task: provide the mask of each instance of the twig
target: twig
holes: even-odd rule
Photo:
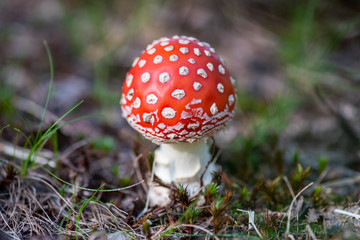
[[[263,237],[258,229],[255,224],[254,219],[254,211],[243,210],[241,209],[237,209],[238,211],[245,212],[249,215],[249,225],[253,227],[258,235],[260,235],[258,236],[262,239]]]
[[[351,217],[353,217],[357,219],[358,220],[360,219],[360,215],[358,214],[353,213],[343,210],[339,209],[335,209],[334,212],[335,213],[337,213]]]
[[[292,240],[296,240],[294,236],[291,234],[289,234],[286,236]],[[286,238],[285,237],[285,239],[286,239]]]
[[[287,220],[287,225],[286,229],[285,236],[288,236],[290,231],[291,214],[292,208],[297,198],[307,189],[312,185],[313,185],[313,182],[311,182],[300,191],[297,194],[293,199],[289,207],[287,214],[288,219]]]
[[[330,168],[328,167],[326,167],[321,173],[320,175],[315,182],[314,186],[319,186],[321,181],[323,180],[328,173]]]
[[[115,209],[123,219],[126,219],[128,215],[128,213],[120,209],[115,205],[111,203],[106,203],[106,205],[109,205],[109,210],[110,208],[110,207]]]
[[[40,203],[37,199],[37,198],[34,194],[33,192],[29,191],[28,190],[28,194],[38,206],[44,214],[45,216],[42,218],[45,220],[55,227],[58,227],[51,219],[44,209],[43,208]],[[39,215],[41,216],[40,213]]]
[[[51,112],[47,109],[46,110],[40,105],[33,101],[29,99],[18,96],[16,96],[15,100],[15,104],[16,108],[33,116],[39,119],[41,119],[42,115],[46,111],[44,122],[49,124],[58,120],[60,117]],[[73,132],[71,126],[67,125],[66,125],[62,128],[64,133],[65,131],[67,135],[72,135]],[[64,122],[66,121],[62,120],[58,123],[61,124],[66,123]]]
[[[295,197],[295,194],[287,177],[285,176],[284,175],[283,179],[285,182],[293,198]]]
[[[219,240],[221,239],[208,230],[200,226],[191,224],[181,224],[179,225],[171,225],[165,229],[165,233],[170,230],[174,228],[189,227],[191,227],[199,229],[203,231],[213,237],[214,239]],[[160,229],[157,233],[153,235],[151,239],[161,239],[162,235],[160,235],[161,231],[163,231],[163,229]],[[159,235],[161,236],[158,236]]]
[[[60,154],[59,159],[58,161],[61,162],[73,170],[77,172],[82,172],[82,170],[81,170],[72,163],[68,158],[69,155],[78,149],[84,146],[88,143],[86,140],[82,140],[73,144],[67,148],[64,152]]]
[[[81,147],[85,146],[88,142],[86,140],[83,140],[76,142],[70,146],[63,152],[59,158],[60,160],[66,158],[72,153],[76,150],[80,148]]]
[[[0,215],[3,220],[3,221],[9,229],[13,234],[14,235],[10,237],[13,237],[15,239],[21,240],[17,235],[15,231],[9,226],[3,215],[1,211],[0,210]]]
[[[306,228],[310,236],[313,240],[317,240],[317,239],[314,233],[309,224],[308,225],[307,223]]]
[[[151,239],[155,239],[160,238],[156,236],[160,236],[162,231],[167,228],[164,227],[166,226],[160,225],[159,230],[156,231],[158,232],[156,232],[152,235]]]
[[[287,177],[285,175],[283,178],[294,200],[295,197],[295,194],[291,185]],[[299,211],[296,211],[296,215],[297,221],[298,222],[299,215]],[[298,210],[297,208],[299,207],[297,206],[296,205],[296,210]]]
[[[127,235],[129,236],[129,233],[128,233],[120,226],[116,220],[116,217],[110,210],[106,205],[98,203],[99,202],[92,201],[94,202],[90,202],[90,204],[93,204],[101,207],[105,209],[115,221],[116,226],[123,232]],[[132,227],[125,222],[126,221],[121,220],[123,224],[127,227],[132,231],[134,235],[138,235]],[[122,211],[113,205],[111,206],[115,207],[120,213]],[[125,219],[126,217],[123,215],[120,216]],[[131,234],[130,236],[132,237]]]
[[[98,189],[93,189],[84,187],[76,186],[77,189],[80,189],[85,191],[96,192],[111,192],[122,191],[127,189],[132,188],[136,186],[144,183],[144,180],[141,180],[141,181],[131,185],[125,187],[113,189],[102,189],[104,190]],[[66,184],[71,186],[74,187],[74,184],[72,184],[58,177],[50,171],[43,167],[41,168],[44,170],[50,175],[59,181]]]
[[[42,182],[43,183],[49,187],[50,189],[54,191],[56,195],[58,195],[59,198],[71,209],[72,207],[70,203],[68,203],[66,199],[61,196],[53,186],[46,181],[40,178],[40,177],[27,176],[24,178],[26,178]],[[77,215],[78,213],[74,211],[76,210],[73,210]]]
[[[140,171],[139,161],[143,155],[141,154],[140,154],[137,156],[136,157],[134,153],[131,153],[131,155],[134,165],[135,172],[137,177],[139,181],[142,181],[142,184],[141,184],[145,192],[149,191],[148,190],[147,186],[142,175]]]
[[[221,150],[219,150],[215,156],[207,162],[207,164],[204,169],[200,177],[200,188],[204,187],[203,186],[203,178],[210,164],[210,163],[214,163],[215,164],[219,157],[221,153]]]
[[[218,237],[208,230],[200,226],[191,224],[182,224],[178,226],[179,228],[182,227],[190,227],[199,229],[203,231],[216,239],[221,240]]]
[[[353,185],[355,183],[360,182],[360,175],[358,176],[346,178],[341,179],[327,182],[320,185],[322,189],[323,188],[326,188],[338,186],[349,185]]]
[[[357,134],[355,130],[351,125],[347,119],[338,111],[333,107],[331,103],[329,103],[327,99],[322,94],[319,86],[318,85],[315,89],[315,93],[318,98],[323,104],[328,111],[333,115],[340,126],[351,141],[357,146],[360,142],[360,138]]]
[[[150,190],[148,190],[146,194],[147,200],[146,198],[146,203],[143,210],[141,212],[137,217],[136,220],[137,220],[145,214],[148,210],[149,205],[150,201]],[[157,162],[153,161],[152,168],[151,176],[150,180],[150,184],[153,185],[154,183],[155,167],[155,163]]]
[[[30,154],[30,150],[17,146],[15,147],[11,144],[2,142],[1,144],[0,142],[0,152],[10,157],[14,157],[18,158],[22,160],[26,160]],[[54,156],[52,152],[43,150],[36,154],[31,155],[31,161],[34,161],[39,164],[44,165],[48,164],[48,165],[53,168],[57,166],[56,165],[54,161],[52,161],[52,160]]]

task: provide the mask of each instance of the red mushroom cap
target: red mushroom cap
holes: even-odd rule
[[[128,121],[130,125],[141,133],[147,138],[158,143],[191,142],[211,136],[216,131],[222,128],[233,117],[236,97],[233,80],[223,61],[215,52],[208,43],[202,42],[192,37],[181,37],[175,36],[171,38],[163,38],[152,43],[134,62],[126,77],[123,89],[121,104],[123,115]]]

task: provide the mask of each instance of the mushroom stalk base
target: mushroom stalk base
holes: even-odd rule
[[[154,158],[155,164],[154,172],[157,177],[165,183],[169,184],[173,181],[176,185],[181,184],[186,187],[189,194],[191,196],[197,193],[200,189],[200,179],[207,165],[211,158],[208,145],[202,140],[197,142],[191,143],[161,144],[159,148],[155,152]],[[164,206],[170,202],[169,195],[170,193],[169,189],[150,183],[149,195],[150,201],[150,205]],[[204,186],[208,185],[212,179],[212,172],[216,171],[219,167],[212,163],[211,162],[203,176],[203,182]]]

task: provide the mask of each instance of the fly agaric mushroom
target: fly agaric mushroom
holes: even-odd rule
[[[208,164],[211,158],[206,140],[226,125],[233,116],[235,107],[235,97],[234,81],[221,58],[215,52],[208,43],[202,42],[193,37],[175,36],[171,38],[162,38],[149,45],[139,58],[135,59],[132,67],[127,74],[120,103],[122,108],[123,115],[132,127],[138,131],[146,138],[160,145],[154,154],[155,167],[154,172],[157,177],[165,183],[173,183],[186,185],[190,195],[194,194],[200,189],[200,177],[203,176],[202,182],[206,185],[210,183],[212,178],[211,173],[217,168],[213,163]],[[163,187],[152,186],[150,190],[150,201],[152,205],[165,205],[169,200],[169,190]]]

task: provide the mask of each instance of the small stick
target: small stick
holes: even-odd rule
[[[310,236],[313,240],[317,240],[317,239],[314,233],[309,224],[308,225],[307,223],[306,228]]]
[[[313,182],[311,182],[300,191],[297,194],[293,199],[288,210],[287,215],[288,215],[287,224],[285,235],[286,236],[288,236],[290,231],[290,227],[291,215],[292,208],[297,198],[307,189],[312,185],[313,185]]]
[[[30,150],[18,146],[14,147],[14,145],[2,142],[1,144],[0,142],[0,152],[10,157],[14,157],[18,158],[22,160],[26,160],[27,159],[29,154],[30,154]],[[52,152],[44,151],[40,151],[39,153],[31,156],[31,161],[34,161],[39,164],[43,165],[48,164],[50,167],[55,168],[56,164],[53,160],[52,162],[53,156]]]
[[[334,212],[335,213],[337,213],[351,217],[353,217],[357,219],[358,220],[360,219],[360,215],[358,214],[353,213],[343,210],[339,209],[335,209]]]
[[[11,231],[13,233],[13,237],[12,235],[11,237],[17,240],[21,240],[17,235],[15,231],[9,226],[2,213],[1,212],[0,210],[0,215],[3,220],[3,221]]]
[[[344,178],[342,179],[326,182],[320,185],[322,188],[326,188],[338,186],[353,184],[359,182],[360,182],[360,176],[356,176],[354,177]]]
[[[143,155],[141,154],[140,154],[137,156],[136,157],[134,153],[131,153],[131,156],[133,160],[135,172],[136,172],[136,175],[139,181],[142,181],[142,184],[141,184],[144,189],[145,193],[146,191],[147,193],[148,189],[144,181],[143,181],[144,179],[140,171],[139,161]]]
[[[45,110],[42,106],[33,101],[29,99],[18,96],[16,96],[15,100],[15,104],[16,108],[33,116],[39,119],[40,119],[43,114]],[[44,121],[49,124],[58,120],[59,118],[58,116],[51,112],[47,109],[46,111],[46,115]],[[74,131],[71,130],[73,130],[71,126],[67,125],[66,125],[64,126],[63,127],[63,131],[67,133],[66,134],[71,136]],[[65,122],[66,121],[62,120],[58,123],[60,124],[64,124]]]
[[[360,137],[357,134],[354,128],[349,122],[338,110],[334,108],[330,102],[322,95],[321,90],[319,86],[318,86],[316,87],[315,88],[315,93],[318,98],[329,112],[331,114],[335,117],[335,119],[344,132],[352,142],[356,145],[358,145],[360,141]]]
[[[216,154],[214,158],[210,159],[207,163],[207,164],[204,169],[200,177],[200,188],[204,187],[203,186],[203,178],[211,162],[212,163],[216,163],[216,162],[218,159],[221,153],[221,150],[219,150]]]
[[[295,194],[287,177],[285,176],[284,175],[283,179],[285,182],[293,198],[295,198]]]
[[[200,226],[191,224],[182,224],[179,226],[177,227],[190,227],[199,229],[203,231],[216,239],[221,240],[211,232],[208,230]]]
[[[146,194],[147,196],[146,203],[143,210],[141,212],[137,217],[136,220],[137,220],[145,214],[148,210],[150,201],[150,193],[149,189]],[[153,184],[154,182],[154,177],[155,161],[153,161],[151,176],[150,180],[150,184]]]
[[[321,173],[320,175],[315,182],[314,186],[315,184],[315,186],[319,186],[321,181],[323,180],[328,173],[329,171],[329,167],[326,167]]]
[[[243,210],[241,209],[237,209],[238,211],[245,212],[248,214],[249,218],[249,226],[252,226],[255,230],[257,234],[258,234],[261,239],[263,239],[263,237],[258,229],[255,224],[254,219],[254,211]],[[250,227],[249,228],[250,230]]]

